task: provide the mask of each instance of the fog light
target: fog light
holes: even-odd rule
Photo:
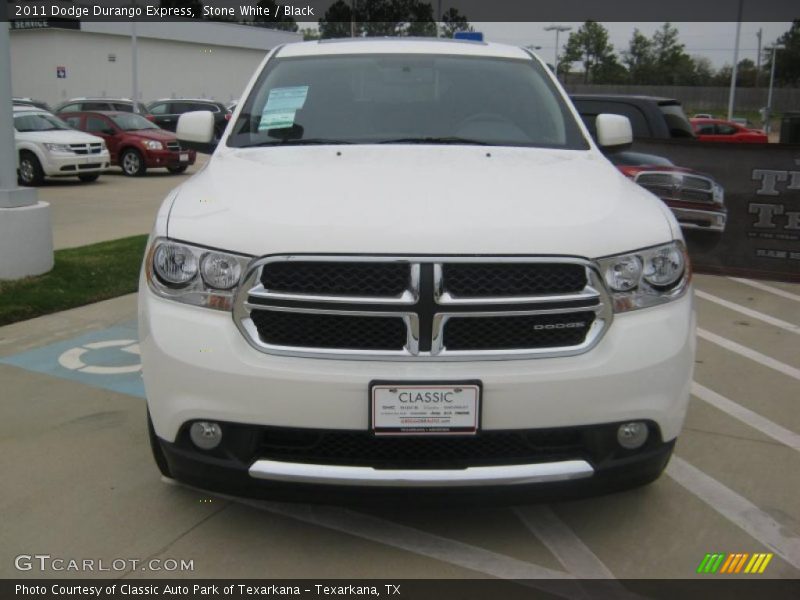
[[[216,423],[203,421],[199,421],[192,424],[190,431],[190,437],[193,443],[199,448],[205,450],[212,450],[220,444],[222,437],[222,432],[221,427]]]
[[[642,422],[631,422],[620,425],[618,429],[617,436],[618,443],[624,448],[629,449],[636,449],[642,446],[646,441],[648,437],[648,429],[646,424]]]

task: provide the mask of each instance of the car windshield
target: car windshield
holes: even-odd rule
[[[125,131],[134,131],[150,129],[159,129],[159,127],[138,114],[131,113],[127,114],[113,115],[111,118],[119,128]]]
[[[45,113],[31,113],[19,115],[14,117],[14,125],[16,130],[20,132],[46,131],[59,130],[70,130],[71,128],[65,122],[53,115]]]
[[[544,69],[534,60],[465,56],[409,54],[357,54],[278,59],[269,62],[245,103],[228,140],[230,147],[250,147],[287,144],[346,143],[469,144],[581,149],[589,147],[575,120]]]

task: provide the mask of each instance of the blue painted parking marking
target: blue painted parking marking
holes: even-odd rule
[[[145,394],[142,380],[136,321],[135,320],[110,328],[92,332],[71,339],[0,359],[0,364],[12,365],[31,371],[80,382],[88,385],[138,397],[145,398]]]

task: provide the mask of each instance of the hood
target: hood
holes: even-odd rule
[[[60,130],[21,132],[15,132],[15,138],[20,141],[24,140],[32,142],[43,143],[70,144],[82,144],[104,142],[102,138],[90,134],[75,130],[70,129],[68,130]]]
[[[161,129],[142,129],[144,130],[127,131],[123,132],[127,135],[134,136],[142,139],[153,140],[164,142],[170,142],[177,141],[176,135],[172,132]]]
[[[253,255],[299,253],[484,254],[567,254],[593,258],[671,241],[672,232],[659,199],[627,179],[598,152],[468,146],[376,145],[342,145],[244,149],[220,148],[201,172],[181,186],[172,207],[168,224],[168,237],[198,244]]]

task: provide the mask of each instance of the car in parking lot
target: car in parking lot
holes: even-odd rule
[[[638,95],[608,94],[571,94],[571,98],[590,132],[594,134],[594,122],[598,114],[617,114],[627,117],[631,123],[634,139],[685,139],[694,137],[692,127],[683,110],[682,105],[678,100],[672,98]]]
[[[734,122],[720,119],[692,119],[691,124],[698,140],[712,142],[745,143],[768,143],[768,136],[763,130],[751,129]]]
[[[686,413],[695,352],[691,273],[679,224],[662,201],[624,177],[599,150],[631,144],[631,122],[618,115],[595,115],[596,145],[552,72],[528,49],[489,43],[389,39],[291,43],[270,52],[247,86],[237,113],[206,167],[167,196],[157,216],[145,256],[139,294],[140,341],[152,451],[162,474],[205,489],[279,497],[299,493],[328,503],[340,492],[373,497],[387,491],[458,493],[452,497],[549,489],[599,492],[649,483],[660,475],[670,457]],[[178,139],[200,145],[213,143],[216,123],[208,112],[189,112],[178,120]]]
[[[73,112],[60,115],[70,126],[102,138],[108,147],[112,163],[120,166],[124,174],[130,176],[142,176],[148,168],[165,168],[172,173],[181,173],[196,161],[196,152],[192,150],[181,148],[175,134],[164,130],[140,115],[126,112]]]
[[[134,104],[131,99],[123,98],[93,98],[82,97],[71,99],[58,105],[53,112],[61,114],[69,112],[99,111],[136,112],[147,118],[152,120],[144,103],[140,102],[136,102],[136,110],[134,110]]]
[[[148,104],[148,110],[153,116],[153,121],[164,129],[175,131],[180,115],[191,111],[208,111],[212,113],[214,118],[214,130],[216,139],[220,138],[231,117],[231,111],[222,103],[206,99],[161,99]]]
[[[20,184],[28,186],[40,185],[46,177],[77,177],[84,182],[94,182],[110,165],[110,156],[103,139],[75,130],[52,113],[30,106],[13,106],[13,115],[15,144],[18,164],[17,171]]]

